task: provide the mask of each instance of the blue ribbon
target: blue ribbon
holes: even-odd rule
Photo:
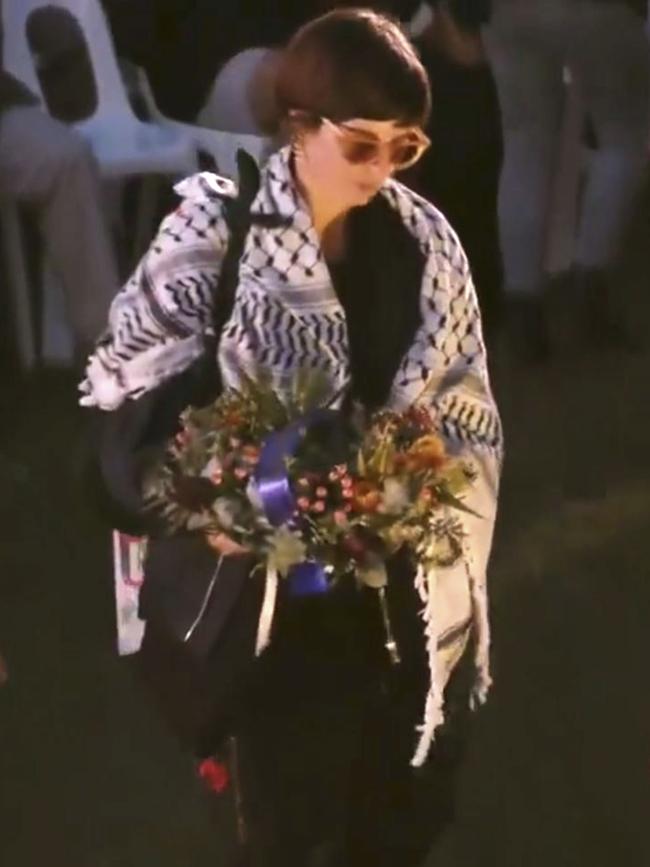
[[[269,435],[263,444],[255,476],[255,481],[266,518],[272,526],[277,527],[290,522],[296,510],[296,500],[290,484],[287,472],[287,459],[294,454],[310,427],[321,422],[330,421],[337,415],[334,411],[323,409],[313,411],[284,428]],[[320,594],[327,591],[328,585],[324,567],[318,561],[306,561],[291,568],[287,577],[291,595],[304,596]]]
[[[292,596],[306,596],[324,594],[328,589],[328,585],[327,576],[321,563],[317,561],[306,561],[291,568],[288,573],[289,591]]]

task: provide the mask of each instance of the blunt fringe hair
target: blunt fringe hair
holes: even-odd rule
[[[397,22],[370,9],[349,8],[335,10],[311,21],[297,31],[280,58],[276,82],[276,97],[281,119],[286,120],[293,109],[315,117],[324,116],[338,123],[357,117],[372,120],[393,120],[402,125],[422,125],[427,121],[431,107],[431,95],[428,77],[413,47]]]

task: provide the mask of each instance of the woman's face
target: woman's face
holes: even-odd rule
[[[376,195],[382,185],[397,169],[395,155],[399,155],[401,146],[420,133],[413,128],[401,126],[395,121],[377,121],[361,119],[353,119],[339,125],[324,119],[316,130],[307,130],[301,140],[301,158],[310,183],[342,207],[347,208],[364,205]]]

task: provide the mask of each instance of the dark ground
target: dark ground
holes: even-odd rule
[[[555,360],[545,368],[523,372],[507,357],[495,358],[495,380],[507,434],[508,454],[492,573],[495,688],[488,706],[477,717],[473,741],[463,769],[456,827],[430,859],[430,867],[642,867],[650,866],[650,692],[648,680],[648,638],[650,619],[650,354],[600,356],[571,347],[567,298],[558,297],[553,305],[559,346]],[[115,652],[108,534],[96,520],[80,489],[84,424],[70,376],[50,373],[27,385],[6,375],[0,394],[0,646],[10,666],[10,682],[0,690],[0,866],[31,867],[45,863],[63,867],[213,867],[225,863],[224,846],[229,837],[223,816],[212,816],[195,783],[190,763],[178,752]],[[641,334],[650,311],[646,209],[632,242],[633,262],[620,283]]]

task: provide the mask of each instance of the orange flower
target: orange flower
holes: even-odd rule
[[[438,435],[430,434],[419,438],[410,448],[405,456],[405,466],[410,471],[438,470],[445,464],[447,458],[444,444]]]
[[[376,511],[382,501],[381,492],[373,483],[366,481],[359,481],[354,485],[352,503],[356,511],[363,512],[372,512]]]

